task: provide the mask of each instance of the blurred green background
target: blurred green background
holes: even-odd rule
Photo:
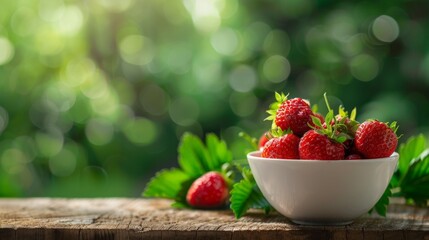
[[[238,132],[243,130],[258,138],[271,124],[262,120],[266,117],[265,110],[273,99],[273,91],[289,92],[291,97],[301,97],[323,106],[322,95],[327,91],[332,105],[343,104],[347,109],[358,108],[358,119],[377,118],[383,121],[399,121],[401,141],[416,133],[429,133],[429,31],[428,4],[422,1],[400,0],[387,1],[277,0],[96,0],[91,1],[49,0],[3,1],[0,13],[0,196],[59,196],[68,197],[139,196],[149,178],[161,168],[176,166],[178,140],[184,131],[188,131],[201,136],[208,132],[214,132],[226,140],[237,158],[242,157],[246,144],[237,137]]]

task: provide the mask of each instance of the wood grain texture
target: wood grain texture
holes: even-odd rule
[[[30,199],[0,199],[0,239],[47,239],[51,240],[60,239],[106,239],[122,240],[145,239],[286,239],[299,240],[322,239],[342,240],[399,239],[411,240],[418,239],[429,240],[429,208],[419,208],[405,205],[399,202],[390,205],[387,218],[375,216],[363,216],[352,224],[344,226],[304,226],[293,224],[286,218],[276,213],[266,215],[257,211],[252,211],[241,219],[236,220],[230,211],[177,210],[170,207],[171,202],[166,200],[128,199],[61,199],[34,198]]]

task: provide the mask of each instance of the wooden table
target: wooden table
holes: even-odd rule
[[[30,199],[0,199],[0,239],[93,239],[212,239],[345,239],[349,240],[358,239],[421,239],[429,240],[429,208],[419,208],[408,206],[398,202],[390,205],[388,217],[384,218],[376,216],[364,216],[347,226],[304,226],[296,225],[277,213],[273,213],[267,216],[258,211],[253,211],[237,221],[229,210],[215,211],[177,210],[170,207],[170,202],[166,200],[126,199],[63,199],[34,198]]]

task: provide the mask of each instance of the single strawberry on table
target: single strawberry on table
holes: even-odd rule
[[[398,139],[395,133],[397,129],[396,122],[393,122],[390,126],[385,123],[375,120],[368,120],[359,125],[357,130],[354,141],[356,149],[366,158],[379,158],[388,157],[394,152],[396,148],[398,143]]]
[[[186,197],[187,203],[191,206],[197,208],[216,208],[221,207],[225,205],[227,201],[229,196],[229,192],[228,185],[223,176],[218,172],[211,171],[203,175],[199,178],[194,181],[188,191]]]
[[[291,133],[280,137],[270,139],[265,145],[262,152],[261,156],[266,158],[287,159],[299,159],[299,154],[298,147],[300,140],[300,138],[295,135]]]

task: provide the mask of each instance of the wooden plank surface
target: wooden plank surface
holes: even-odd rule
[[[130,199],[62,199],[34,198],[30,199],[0,199],[0,239],[74,239],[115,239],[119,240],[144,239],[301,239],[344,239],[348,240],[361,239],[420,239],[429,240],[429,209],[407,206],[401,203],[391,204],[387,218],[375,216],[364,216],[347,226],[302,226],[294,224],[284,217],[276,213],[266,215],[257,211],[251,212],[239,220],[235,219],[230,211],[177,210],[170,207],[171,202],[164,200]]]

